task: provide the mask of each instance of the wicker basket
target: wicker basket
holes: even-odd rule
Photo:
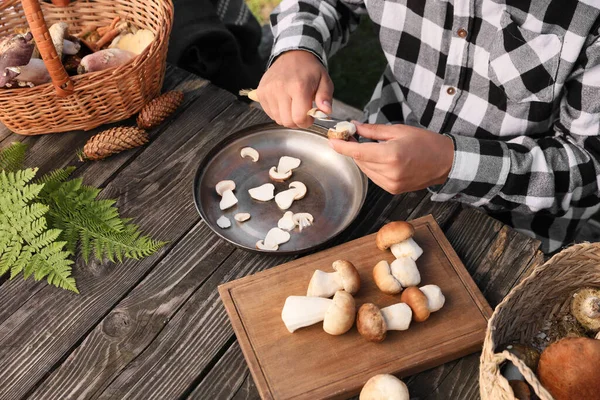
[[[80,0],[61,6],[30,0],[1,0],[0,5],[0,37],[14,33],[16,29],[29,25],[53,82],[31,88],[0,89],[0,121],[14,132],[25,135],[44,134],[76,130],[89,130],[103,124],[125,119],[139,111],[142,106],[160,93],[166,65],[166,56],[173,17],[173,5],[171,0]],[[117,16],[137,26],[154,32],[155,40],[138,56],[128,63],[115,69],[69,77],[56,53],[46,27],[60,21],[68,22],[71,33],[75,34],[92,25],[107,26]]]
[[[566,315],[569,311],[572,294],[578,289],[587,286],[600,286],[600,243],[588,243],[571,246],[553,257],[543,265],[535,269],[533,273],[514,288],[495,310],[489,322],[480,363],[480,393],[483,400],[497,400],[514,399],[513,391],[500,371],[501,364],[509,359],[517,367],[534,390],[541,400],[553,400],[553,398],[541,384],[534,373],[520,360],[509,352],[495,353],[496,347],[505,343],[515,341],[526,343],[532,340],[541,328],[543,323],[559,316]]]

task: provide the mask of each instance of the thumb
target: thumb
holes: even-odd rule
[[[363,124],[356,121],[352,121],[356,126],[358,134],[363,137],[374,140],[388,141],[389,140],[395,139],[399,136],[397,126],[378,124]]]
[[[326,72],[323,72],[315,96],[315,101],[318,108],[327,114],[330,114],[332,111],[332,103],[333,91],[334,87],[332,82],[329,76]]]

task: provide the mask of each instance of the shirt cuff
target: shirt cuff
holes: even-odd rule
[[[435,201],[445,201],[453,199],[476,206],[482,206],[487,204],[497,195],[504,185],[510,170],[511,162],[508,146],[504,142],[480,139],[457,135],[447,134],[454,142],[454,158],[452,167],[447,180],[444,184],[427,188],[432,194],[431,199]]]
[[[272,64],[278,56],[288,51],[297,50],[301,50],[309,52],[312,54],[327,68],[327,57],[323,46],[317,41],[311,38],[305,37],[298,40],[297,38],[287,38],[276,38],[272,48],[271,55],[267,63],[267,69],[271,67]]]

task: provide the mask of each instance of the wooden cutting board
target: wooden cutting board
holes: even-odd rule
[[[411,221],[416,231],[414,238],[425,252],[416,262],[423,280],[420,285],[437,284],[446,296],[446,305],[423,323],[412,322],[408,331],[390,331],[383,343],[371,343],[364,340],[354,327],[346,334],[332,337],[323,331],[321,323],[289,333],[281,319],[281,311],[286,298],[291,295],[305,295],[308,284],[315,269],[332,272],[331,263],[338,259],[348,259],[358,268],[363,286],[355,297],[357,307],[366,302],[373,302],[381,308],[399,302],[400,295],[392,296],[381,293],[372,281],[372,269],[378,261],[385,259],[391,262],[394,258],[391,252],[377,250],[374,234],[341,245],[220,286],[219,291],[259,392],[263,399],[301,399],[344,398],[357,394],[368,379],[375,374],[390,373],[403,377],[428,369],[479,350],[482,345],[488,320],[493,312],[447,240],[431,215]]]

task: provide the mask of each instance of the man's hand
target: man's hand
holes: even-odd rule
[[[354,141],[345,142],[340,140],[330,140],[332,147],[339,153],[353,158],[358,166],[372,181],[385,190],[393,194],[398,194],[422,189],[432,185],[441,184],[445,182],[452,167],[454,155],[454,147],[452,139],[443,135],[418,128],[405,125],[385,125],[357,124],[357,133],[366,138],[385,141],[380,143],[358,143]]]
[[[282,53],[263,76],[257,89],[257,96],[265,112],[280,125],[290,128],[306,128],[313,124],[313,119],[306,114],[312,107],[313,99],[316,103],[318,108],[327,113],[331,113],[331,104],[333,93],[333,84],[325,68],[315,56],[307,51],[298,50]]]

